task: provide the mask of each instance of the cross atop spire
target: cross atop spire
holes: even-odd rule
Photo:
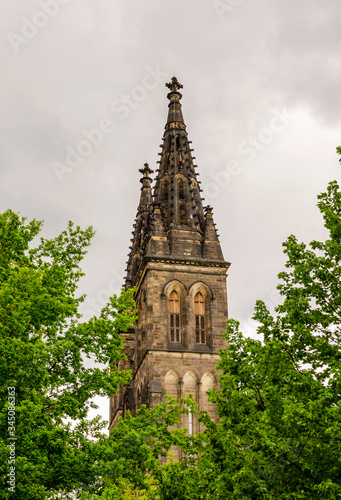
[[[170,82],[165,84],[166,87],[170,89],[170,92],[166,95],[170,102],[169,105],[169,113],[167,123],[175,122],[182,123],[182,127],[184,127],[184,122],[181,109],[181,105],[180,101],[183,95],[178,90],[183,88],[183,85],[179,83],[179,82],[175,76],[173,76]]]
[[[140,182],[144,182],[143,181],[144,178],[149,178],[149,174],[151,174],[155,172],[151,169],[150,168],[147,162],[144,164],[144,168],[140,169],[139,168],[139,172],[143,174],[144,177],[143,177]]]
[[[171,82],[165,84],[165,86],[171,90],[171,92],[178,92],[178,90],[183,88],[183,85],[179,83],[179,82],[175,76],[173,76],[171,80]]]

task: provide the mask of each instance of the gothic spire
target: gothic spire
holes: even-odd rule
[[[141,262],[143,254],[143,250],[148,234],[148,230],[150,215],[152,207],[152,191],[151,184],[153,179],[149,176],[154,172],[149,167],[148,163],[145,163],[143,169],[138,169],[142,176],[140,180],[142,184],[139,204],[132,234],[133,236],[131,240],[130,252],[128,258],[126,272],[127,270],[126,282],[126,286],[133,286],[138,268]]]
[[[203,257],[210,259],[224,260],[223,254],[221,248],[218,235],[215,224],[213,218],[213,211],[212,206],[208,205],[204,208],[205,212],[205,220],[206,220],[204,237],[203,252]]]
[[[140,203],[138,209],[140,211],[149,210],[149,206],[151,205],[152,201],[152,191],[151,187],[152,179],[150,176],[153,172],[149,167],[148,163],[145,163],[143,169],[139,169],[139,172],[143,174],[143,177],[139,180],[142,184],[141,190]]]
[[[169,111],[164,133],[159,167],[154,192],[154,200],[160,204],[164,226],[168,230],[172,228],[189,228],[203,233],[205,223],[199,183],[195,169],[194,159],[188,138],[182,112],[181,102],[182,94],[178,91],[183,87],[174,76],[170,83],[165,84],[170,90],[167,96],[169,100]]]
[[[127,270],[126,286],[134,286],[138,279],[140,263],[144,260],[159,258],[204,261],[211,260],[224,263],[224,260],[214,222],[211,207],[203,208],[200,185],[192,152],[182,112],[181,100],[182,94],[178,91],[183,88],[175,76],[165,85],[169,90],[167,97],[169,101],[169,110],[162,142],[159,164],[153,195],[151,185],[152,180],[149,175],[153,172],[146,163],[140,171],[143,175],[141,193],[134,229]]]

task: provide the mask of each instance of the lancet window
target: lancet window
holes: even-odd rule
[[[205,327],[206,329],[205,320],[205,301],[203,295],[199,292],[195,295],[194,302],[195,326],[195,338],[197,344],[206,344],[206,334]]]
[[[170,341],[178,343],[180,342],[180,301],[178,293],[176,291],[172,291],[169,297],[169,306],[170,328]]]

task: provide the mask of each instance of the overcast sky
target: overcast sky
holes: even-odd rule
[[[96,236],[83,265],[86,275],[81,284],[81,291],[89,294],[84,313],[98,312],[108,295],[119,290],[122,282],[140,190],[140,169],[146,160],[155,169],[167,114],[166,82],[175,74],[183,86],[183,112],[207,203],[212,204],[225,258],[231,263],[228,280],[229,316],[240,320],[246,333],[252,334],[251,318],[255,301],[260,298],[270,305],[276,303],[277,274],[283,267],[282,242],[292,233],[305,242],[325,237],[323,226],[316,205],[316,197],[333,178],[339,180],[341,171],[335,149],[341,142],[341,0],[174,0],[170,2],[155,0],[16,0],[8,2],[2,0],[0,53],[2,61],[1,96],[1,167],[0,176],[1,210],[11,209],[29,218],[45,219],[44,235],[53,237],[65,228],[69,219],[83,227],[94,225]],[[107,407],[104,403],[102,412],[107,419]]]

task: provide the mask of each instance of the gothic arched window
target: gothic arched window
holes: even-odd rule
[[[181,178],[179,181],[179,198],[180,200],[184,200],[185,198],[185,191],[184,182]]]
[[[205,323],[205,303],[203,295],[199,292],[195,295],[194,302],[195,326],[196,343],[201,344],[206,344]]]
[[[178,293],[176,291],[172,291],[169,297],[169,304],[170,326],[170,342],[180,342],[180,302]]]

